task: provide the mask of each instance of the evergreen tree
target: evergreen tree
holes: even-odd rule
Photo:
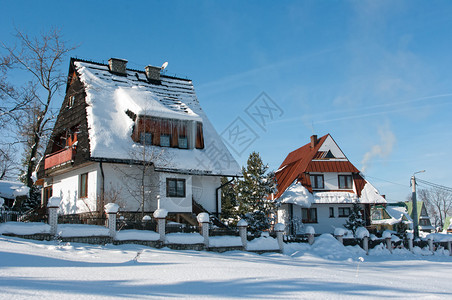
[[[364,227],[365,223],[362,217],[361,210],[360,206],[356,203],[354,203],[353,206],[352,211],[349,217],[344,226],[346,229],[350,230],[355,234],[357,228],[360,227]]]
[[[234,187],[237,183],[237,181],[234,181],[222,187],[221,194],[221,220],[228,224],[234,224],[238,222],[238,209],[236,191],[235,193]],[[221,184],[224,185],[229,181],[227,177],[221,177]]]
[[[270,199],[269,196],[276,191],[276,184],[273,171],[266,174],[269,165],[264,165],[260,156],[259,153],[253,152],[248,159],[246,168],[242,168],[243,178],[236,186],[236,190],[239,207],[238,214],[248,222],[250,232],[251,232],[257,236],[263,231],[269,229],[272,216],[275,211],[275,201]]]

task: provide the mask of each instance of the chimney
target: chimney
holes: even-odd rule
[[[145,67],[146,76],[149,81],[152,80],[160,81],[160,74],[161,68],[159,67],[157,67],[149,65]]]
[[[317,144],[318,140],[317,139],[317,135],[312,135],[311,138],[311,148],[314,148]]]
[[[109,67],[110,72],[115,73],[119,75],[126,75],[126,66],[128,61],[124,59],[112,58],[111,57],[108,61]]]

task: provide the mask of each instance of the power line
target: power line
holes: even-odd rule
[[[365,175],[365,177],[368,177],[383,181],[393,184],[405,187],[409,187],[410,186],[394,182],[379,178],[373,176]]]
[[[416,178],[416,182],[422,184],[420,185],[425,185],[440,189],[450,192],[452,192],[452,188],[441,185]]]

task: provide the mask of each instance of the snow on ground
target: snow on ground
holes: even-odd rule
[[[99,299],[146,298],[159,299],[168,298],[271,299],[349,299],[387,297],[407,298],[452,299],[451,278],[452,258],[443,254],[435,255],[415,255],[406,251],[367,256],[353,247],[345,247],[337,243],[332,245],[326,242],[335,242],[326,235],[312,246],[305,244],[288,244],[284,254],[269,253],[261,255],[240,251],[234,251],[221,254],[203,251],[179,251],[167,249],[155,249],[138,245],[104,246],[73,243],[43,242],[0,236],[0,298],[9,299],[45,298],[52,299]]]

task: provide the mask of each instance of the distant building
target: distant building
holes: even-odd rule
[[[423,201],[417,201],[417,211],[418,227],[420,231],[428,232],[432,232],[436,230],[435,229],[431,224],[430,218],[428,214],[427,210]],[[405,202],[408,212],[412,219],[414,219],[413,212],[413,208],[412,201]]]

